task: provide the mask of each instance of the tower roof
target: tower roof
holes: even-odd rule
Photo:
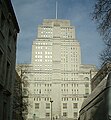
[[[70,20],[57,19],[44,19],[43,21],[43,25],[50,25],[54,24],[55,25],[66,26],[70,26]]]

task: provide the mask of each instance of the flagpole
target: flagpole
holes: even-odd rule
[[[58,13],[57,14],[58,10],[57,12],[58,7],[58,4],[56,0],[56,20],[58,16],[57,17]]]

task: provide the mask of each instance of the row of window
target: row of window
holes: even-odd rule
[[[74,80],[77,80],[79,78],[60,78],[63,80],[67,80],[65,81],[70,80],[68,81],[72,80],[70,81]]]
[[[78,116],[78,113],[76,112],[73,113],[74,120],[77,120]],[[49,118],[51,114],[48,112],[47,111],[45,115],[47,119],[48,118]],[[63,117],[67,117],[68,115],[68,113],[67,112],[63,112],[62,115]],[[54,120],[54,116],[53,119]],[[57,120],[57,117],[56,118]]]
[[[64,94],[79,94],[78,90],[75,90],[71,92],[72,91],[68,91],[68,89],[64,90],[66,89],[63,90],[62,88],[61,93]],[[73,90],[73,89],[72,88],[72,90]]]
[[[74,83],[70,84],[61,84],[61,87],[70,87],[68,86],[72,87],[70,86],[74,87],[78,87],[78,83]],[[40,85],[44,86],[43,85],[46,87],[51,87],[53,85],[51,84],[39,84],[41,83],[37,84],[39,83],[34,83],[34,86],[37,87],[42,86]],[[89,88],[89,83],[86,83],[85,86],[87,88]],[[73,88],[72,91],[74,91]]]
[[[69,86],[69,84],[61,84],[61,87],[68,87]],[[72,87],[78,87],[78,84],[75,83],[71,84],[70,85],[72,85]]]
[[[69,61],[67,57],[67,59],[64,58],[61,58],[61,62],[71,62],[75,63],[74,62],[78,63],[78,59],[72,59],[72,57]],[[41,55],[35,55],[35,58],[43,58],[43,56]],[[46,60],[46,58],[52,58],[52,56],[44,56]],[[64,63],[64,64],[65,64],[66,63]],[[77,68],[77,65],[76,66]]]
[[[67,109],[68,108],[68,104],[67,103],[63,103],[62,107],[64,108],[62,109]],[[39,109],[40,107],[40,103],[35,103],[35,109]],[[51,103],[46,103],[46,107],[45,105],[46,109],[50,109],[51,105]],[[73,103],[73,108],[76,109],[78,108],[78,103]]]
[[[69,58],[67,57],[72,58],[74,58],[72,59],[79,57],[79,56],[74,53],[73,52],[73,56],[71,53],[71,55],[68,53],[64,53],[62,54],[61,52],[61,57],[64,58]]]
[[[45,43],[40,42],[36,43],[36,45],[52,45],[52,43]]]
[[[41,46],[36,46],[36,49],[44,49],[42,48],[48,49],[50,47],[43,46],[45,47]],[[77,53],[78,48],[72,47],[70,49],[76,52],[73,52],[74,54],[78,54]],[[66,52],[67,54],[69,49],[65,48],[60,47],[62,48],[60,49],[64,51],[60,53]],[[35,44],[44,45],[48,45],[49,43],[37,43]],[[52,43],[49,44],[53,45],[52,44]],[[70,52],[72,53],[72,51]]]
[[[63,71],[65,72],[60,74],[63,76],[68,76],[69,75],[74,76],[78,76],[80,74],[76,73],[64,73],[68,71]],[[43,74],[44,73],[39,72],[36,74],[35,75],[41,74],[42,76]],[[87,77],[85,77],[84,80],[89,80],[89,78]],[[53,64],[49,64],[46,66],[51,65]],[[41,64],[38,65],[43,66]],[[46,75],[49,74],[48,72]],[[36,65],[35,64],[35,66],[36,66]]]
[[[67,91],[68,93],[68,89],[61,89],[62,93],[63,91]],[[78,93],[78,89],[72,89],[73,92],[74,90],[76,94],[76,90]]]
[[[37,92],[34,88],[34,94],[46,94],[46,93],[48,94],[53,90],[49,89],[45,89],[44,92],[38,89],[37,88]]]
[[[44,32],[48,33],[52,33],[53,29],[51,28],[41,28],[40,31],[40,33],[44,33]],[[72,33],[72,29],[70,28],[61,28],[61,33],[66,33],[66,32],[71,34]]]
[[[40,37],[47,38],[52,38],[53,36],[53,34],[49,33],[51,34],[44,34],[46,35],[42,34],[41,33]],[[70,35],[62,35],[59,37],[64,38],[72,38],[74,36]]]
[[[63,109],[67,109],[68,107],[67,103],[63,103]],[[78,108],[78,103],[73,103],[73,108],[75,108],[73,109]]]
[[[42,77],[38,78],[40,77],[34,78],[35,82],[36,80],[41,81],[45,81],[49,80],[47,81],[52,80],[52,78],[47,76],[48,77]]]
[[[42,84],[34,83],[35,88],[36,87],[40,87],[39,86],[44,85]],[[51,87],[53,85],[51,84],[44,84],[45,87]]]
[[[63,96],[62,101],[67,101],[71,99],[73,101],[79,101],[79,98],[70,98],[64,97]]]
[[[35,55],[35,58],[42,58],[44,57],[41,55]],[[52,58],[52,56],[44,56],[46,58]]]
[[[39,51],[41,52],[35,52],[35,54],[42,54],[44,52]],[[51,52],[49,52],[45,51],[46,52],[44,53],[49,55],[53,53]],[[37,47],[36,46],[36,48],[37,48]]]
[[[51,32],[49,35],[40,34],[42,35],[39,37],[51,38],[52,36]]]
[[[42,98],[38,97],[40,98],[34,98],[34,101],[40,101],[44,99],[44,101],[51,101],[51,98],[47,97],[48,98]]]
[[[38,76],[36,75],[41,76],[46,76],[53,75],[51,73],[47,73],[45,74],[41,72],[36,73],[34,75]]]
[[[52,68],[44,68],[46,69],[39,68],[35,68],[35,70],[52,70]]]
[[[47,47],[47,46],[40,46],[40,45],[52,45],[53,43],[43,43],[41,42],[41,43],[36,43],[38,46],[36,46],[36,49],[42,49],[45,48],[45,49],[50,49],[50,47]],[[77,54],[77,50],[78,50],[78,48],[72,47],[70,49],[73,50],[71,51],[71,56],[72,54]],[[66,47],[64,48],[61,47],[61,50],[63,50],[61,51],[61,55],[62,53],[68,53],[69,49],[67,49]],[[36,53],[36,54],[38,54]],[[67,44],[67,43],[66,43]],[[73,51],[73,52],[72,52]]]
[[[52,31],[42,31],[39,33],[45,34],[43,33],[47,34],[52,33]]]
[[[52,99],[50,97],[42,98],[38,97],[33,99],[35,100],[33,101],[42,101],[42,100],[46,101],[50,101]],[[70,98],[64,97],[63,96],[62,101],[66,101],[70,100],[75,101],[79,101],[79,98]]]
[[[43,66],[48,67],[52,67],[52,64],[48,64],[42,65],[43,64],[34,65],[37,67],[42,67]]]
[[[45,59],[45,62],[52,62],[52,59]],[[35,61],[42,62],[44,60],[40,59],[35,59]]]
[[[39,76],[34,78],[36,80],[46,80],[44,79],[48,80],[46,79],[52,79],[52,76],[50,75],[46,75],[42,74],[44,75],[42,76],[37,75]],[[63,77],[65,78],[61,78],[61,80],[68,81],[75,81],[76,80],[77,82],[78,78],[69,78]],[[35,68],[35,70],[52,70],[52,68],[41,69],[39,68]],[[89,86],[89,85],[88,84],[88,86]],[[73,87],[74,87],[74,86],[73,85]],[[76,86],[75,85],[75,87],[76,87]]]
[[[47,66],[43,67],[38,65],[38,66],[35,67],[35,70],[48,70],[52,70],[52,66],[50,65],[51,66]],[[77,67],[74,68],[70,67],[72,68],[68,67],[63,67],[62,70],[67,71],[73,70],[72,71],[80,69]],[[77,79],[77,77],[71,78],[64,76],[60,79],[64,80],[62,79],[67,80],[73,80]],[[46,63],[52,63],[52,60],[45,60]],[[43,61],[41,60],[36,60],[37,63],[37,61],[41,63]],[[49,71],[47,71],[47,72],[48,72]]]
[[[37,94],[42,94],[42,93],[41,89],[34,89],[34,93]],[[72,94],[79,94],[78,89],[72,89]],[[68,93],[68,89],[61,89],[62,94]],[[49,89],[46,89],[43,91],[47,92],[51,92],[53,90]],[[85,89],[86,93],[90,94],[89,93],[89,89]]]
[[[52,27],[46,26],[42,26],[41,29],[48,30],[52,30]]]
[[[61,30],[68,30],[68,31],[74,29],[71,26],[68,27],[68,24],[67,27],[63,27],[63,26],[61,26],[61,22],[54,22],[53,25],[56,26],[56,23],[57,25],[61,26]],[[52,30],[53,27],[50,26],[41,26],[40,28],[45,30]],[[65,24],[66,25],[66,23]],[[47,21],[46,21],[47,22]],[[50,23],[51,23],[51,22]],[[68,22],[69,23],[69,22]],[[45,24],[46,24],[46,23]],[[51,25],[52,25],[52,24]]]
[[[43,29],[45,30],[40,30],[42,31],[38,33],[41,34],[39,33],[43,34],[48,34],[53,33],[52,28],[51,30],[49,29]],[[67,34],[65,35],[70,34],[71,36],[72,32],[72,31],[66,29],[62,29],[61,32],[61,34]]]
[[[70,45],[71,49],[76,50],[80,49],[79,48],[79,46],[75,45],[72,40],[70,43],[68,39],[68,41],[64,40],[62,43],[63,47],[62,45],[61,49],[68,50],[66,49],[70,47],[64,47],[64,45]],[[40,45],[47,46],[45,45],[50,45],[50,46],[54,43],[52,41],[48,40],[46,40],[48,41],[44,43],[43,41],[45,41],[45,39],[41,41],[39,40],[38,42],[34,43],[39,46]],[[73,46],[75,47],[72,47]]]

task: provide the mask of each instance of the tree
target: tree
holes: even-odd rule
[[[22,87],[21,80],[18,74],[17,73],[16,71],[15,74],[16,72],[15,77],[14,88],[13,97],[14,95],[13,100],[13,120],[22,120],[22,98],[21,100],[22,94]]]
[[[108,62],[111,62],[111,0],[95,0],[97,1],[95,5],[94,11],[93,11],[92,15],[93,21],[94,19],[97,23],[97,28],[100,33],[100,34],[103,38],[105,44],[105,48],[101,54],[100,53],[100,57],[102,64],[103,65]]]
[[[28,64],[21,64],[17,65],[16,69],[21,79],[22,89],[22,97],[21,95],[22,103],[21,105],[22,109],[22,116],[23,120],[27,120],[26,119],[28,112],[28,104],[29,106],[28,99],[28,95],[29,93],[28,88],[27,90],[29,84],[27,80],[28,80],[28,78],[26,74],[28,70],[29,66]]]

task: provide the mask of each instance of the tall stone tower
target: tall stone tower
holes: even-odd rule
[[[91,65],[82,65],[81,62],[81,54],[80,45],[76,38],[75,32],[75,28],[74,27],[70,25],[70,21],[68,20],[54,19],[45,19],[42,24],[38,26],[38,32],[37,39],[33,41],[32,50],[32,70],[30,71],[29,82],[30,83],[29,90],[30,92],[29,97],[29,101],[31,105],[29,107],[28,118],[37,120],[42,119],[46,120],[54,119],[70,119],[77,120],[80,108],[83,101],[87,96],[90,92],[90,82],[91,70],[95,70],[95,66]],[[50,102],[53,101],[52,103]]]

